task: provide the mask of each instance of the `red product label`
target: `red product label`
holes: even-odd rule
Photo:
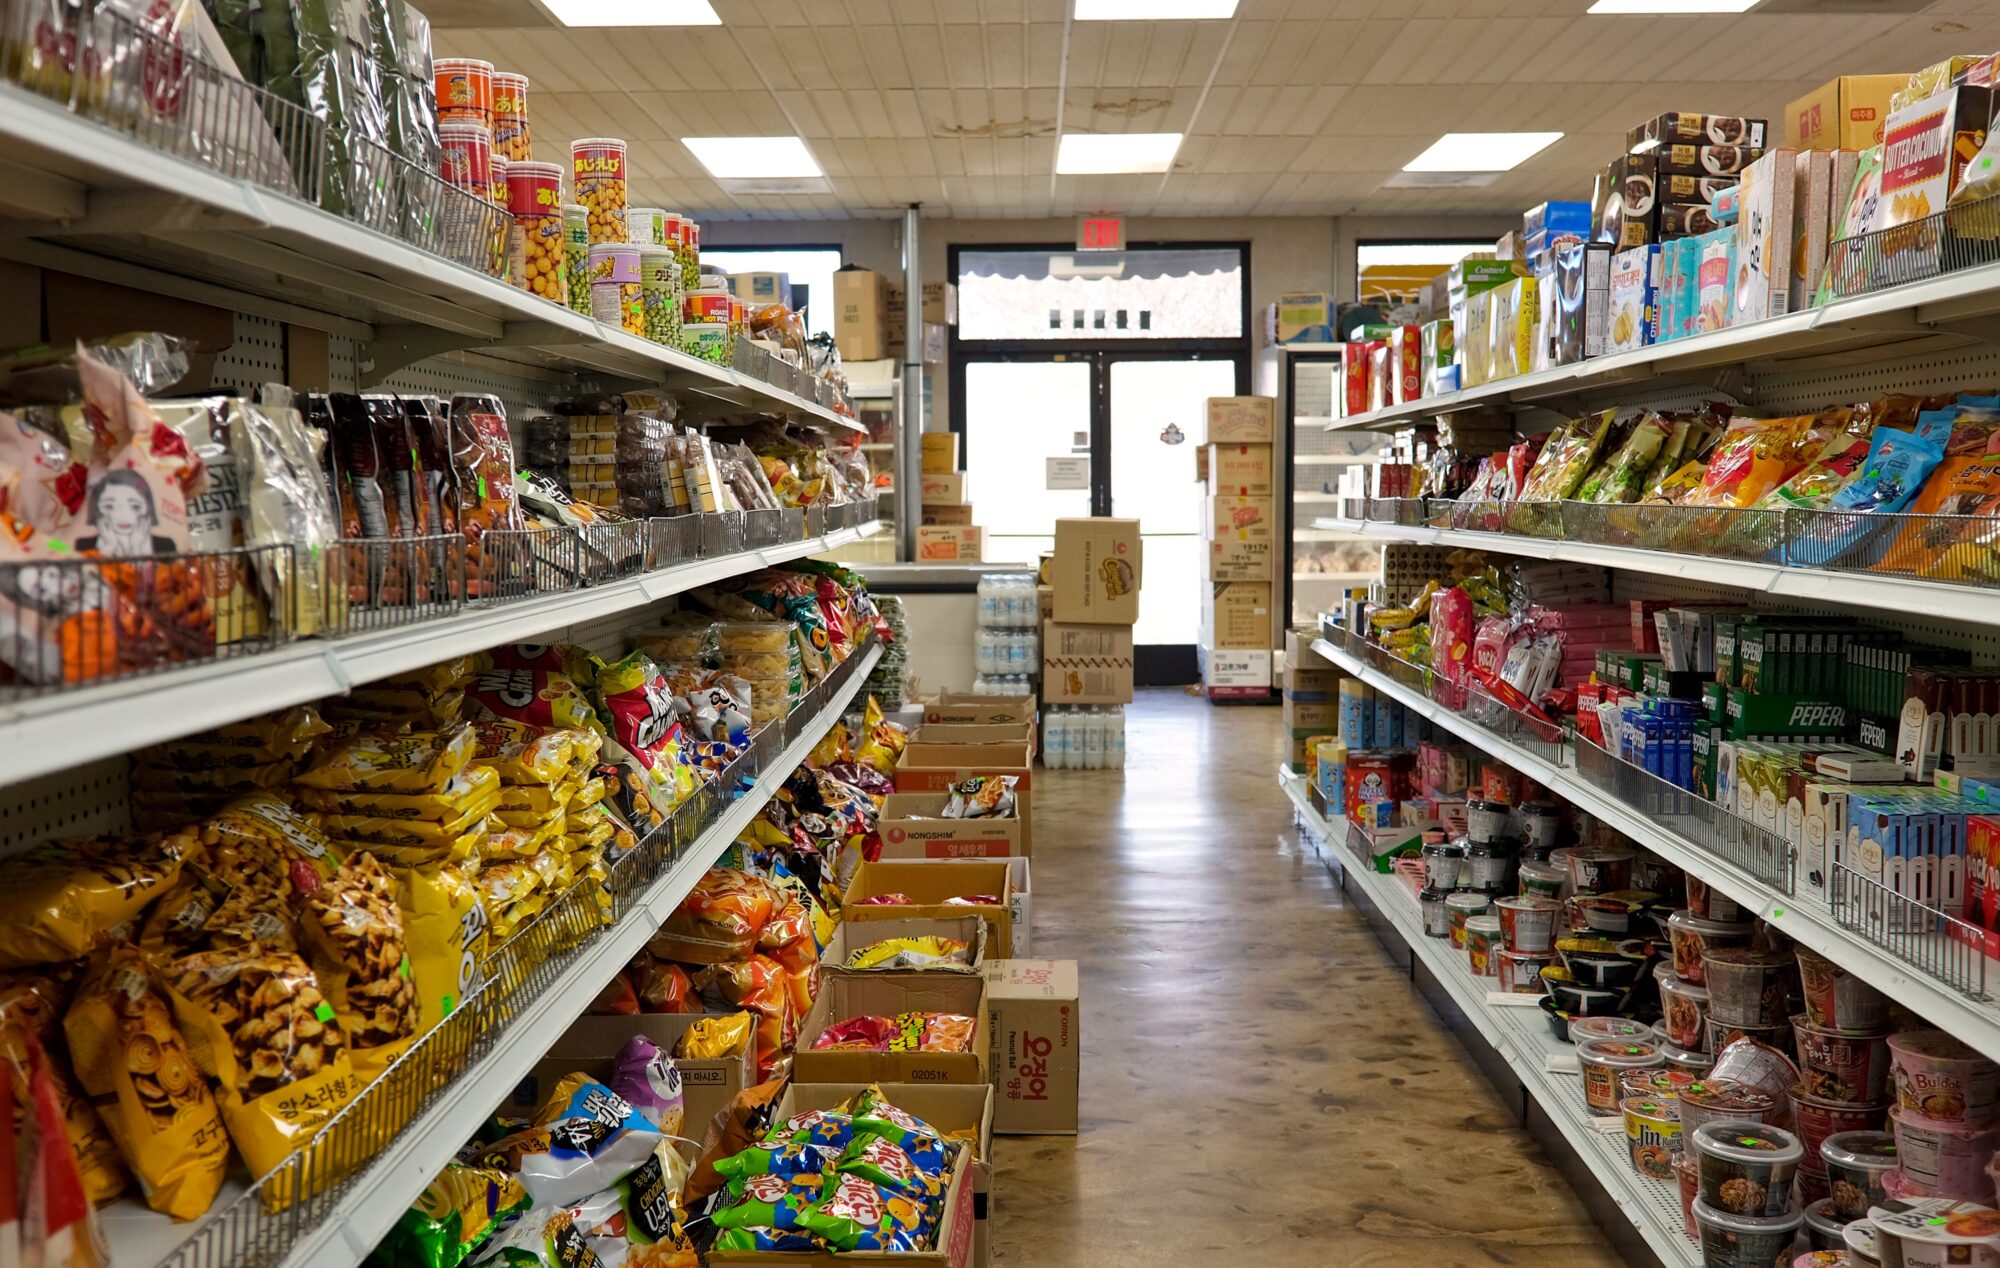
[[[1880,189],[1886,195],[1943,175],[1948,161],[1948,134],[1944,125],[1945,111],[1941,108],[1899,126],[1885,134],[1883,146],[1883,163]]]

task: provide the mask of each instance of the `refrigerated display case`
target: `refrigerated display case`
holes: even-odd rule
[[[1333,605],[1342,589],[1367,583],[1380,574],[1381,547],[1350,532],[1314,528],[1314,519],[1339,515],[1338,490],[1342,473],[1375,462],[1382,438],[1370,432],[1330,431],[1340,359],[1337,346],[1279,345],[1278,410],[1290,439],[1286,458],[1289,469],[1288,539],[1283,566],[1289,621],[1293,626],[1316,623],[1319,612]]]
[[[883,532],[864,544],[861,552],[843,557],[856,562],[883,562],[896,560],[896,502],[897,448],[901,411],[899,364],[893,360],[851,363],[846,368],[849,380],[849,396],[864,432],[860,447],[875,474]]]

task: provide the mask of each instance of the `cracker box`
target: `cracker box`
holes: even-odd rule
[[[1735,236],[1734,324],[1784,315],[1790,309],[1797,151],[1774,148],[1746,168],[1741,183],[1741,206]]]
[[[1245,397],[1207,397],[1207,443],[1236,444],[1242,443],[1269,444],[1275,440],[1275,399],[1268,397],[1249,396]]]
[[[1655,243],[1616,252],[1611,259],[1608,292],[1609,316],[1606,335],[1606,351],[1611,353],[1634,351],[1655,341],[1659,327],[1660,247]]]
[[[1990,121],[1993,98],[1992,89],[1962,86],[1949,88],[1890,113],[1885,123],[1878,200],[1868,228],[1872,231],[1917,222],[1943,211],[1964,167],[1981,148]],[[1935,236],[1926,234],[1923,240],[1913,239],[1903,249],[1936,250]],[[1884,241],[1884,253],[1891,253],[1896,243]]]
[[[1789,303],[1790,309],[1796,311],[1810,306],[1813,292],[1825,270],[1832,213],[1832,184],[1835,155],[1823,150],[1800,150],[1794,162],[1793,224],[1792,235],[1793,253]]]
[[[1405,403],[1419,399],[1423,393],[1423,336],[1421,327],[1412,324],[1397,326],[1389,338],[1389,365],[1393,381],[1391,395],[1392,403]]]

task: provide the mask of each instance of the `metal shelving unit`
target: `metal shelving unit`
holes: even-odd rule
[[[1551,1035],[1540,1008],[1497,1001],[1509,999],[1493,989],[1494,980],[1472,976],[1463,952],[1446,940],[1425,936],[1413,891],[1401,877],[1374,872],[1347,848],[1348,833],[1325,820],[1312,806],[1303,777],[1280,766],[1277,779],[1301,823],[1318,836],[1347,889],[1357,889],[1454,1004],[1480,1038],[1506,1066],[1651,1251],[1669,1268],[1695,1268],[1703,1262],[1698,1245],[1685,1234],[1677,1184],[1640,1176],[1631,1166],[1621,1119],[1594,1116],[1584,1102],[1572,1047]],[[1531,1005],[1536,996],[1519,996]]]

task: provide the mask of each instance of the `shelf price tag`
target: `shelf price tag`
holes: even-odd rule
[[[1560,1053],[1546,1054],[1544,1061],[1545,1071],[1558,1074],[1582,1074],[1578,1059],[1574,1054]]]
[[[1486,993],[1486,1004],[1496,1007],[1524,1007],[1533,1008],[1539,1005],[1540,995],[1518,992],[1490,991]]]

